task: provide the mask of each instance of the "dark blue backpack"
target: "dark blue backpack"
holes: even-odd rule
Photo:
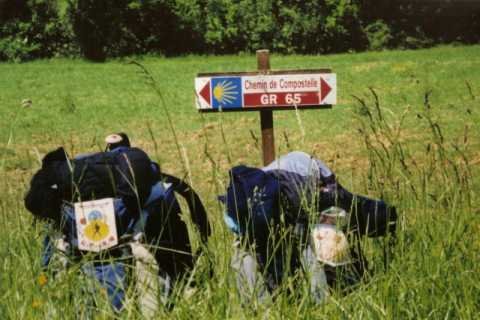
[[[273,176],[259,169],[241,165],[232,168],[229,173],[230,179],[226,194],[219,196],[219,200],[225,204],[226,210],[226,217],[231,223],[230,225],[233,231],[244,235],[246,231],[253,230],[254,233],[260,233],[267,228],[270,221],[278,218],[279,203],[279,183]]]
[[[191,269],[195,260],[190,244],[187,227],[180,217],[181,211],[176,195],[182,196],[187,202],[192,220],[198,227],[203,243],[207,241],[210,231],[205,209],[200,199],[194,190],[182,180],[161,172],[156,164],[152,162],[142,150],[128,147],[118,147],[111,151],[82,156],[70,161],[62,147],[44,156],[41,169],[32,178],[30,189],[25,198],[25,207],[37,217],[53,221],[55,229],[62,232],[65,241],[69,244],[68,255],[71,260],[79,259],[83,254],[79,251],[73,201],[84,201],[109,197],[114,198],[114,210],[118,236],[125,239],[139,233],[144,233],[146,243],[150,246],[162,272],[166,272],[172,280],[183,274],[187,269]],[[101,253],[94,265],[83,265],[84,272],[96,278],[106,290],[113,307],[117,310],[122,309],[125,293],[126,269],[125,263],[111,258],[121,257],[123,262],[129,254],[128,247],[121,244]],[[50,237],[46,236],[44,242],[44,251],[42,261],[44,267],[48,266],[54,250]]]
[[[121,147],[108,152],[103,152],[82,156],[69,161],[64,150],[60,148],[48,154],[42,161],[42,167],[32,178],[30,189],[25,198],[25,206],[37,217],[53,220],[56,228],[62,231],[72,248],[74,256],[81,256],[79,252],[74,250],[78,247],[73,202],[84,201],[109,197],[113,197],[117,230],[119,238],[140,231],[145,234],[147,242],[156,246],[169,249],[155,251],[157,260],[165,271],[174,276],[180,274],[187,268],[193,266],[194,256],[175,252],[191,252],[187,228],[180,216],[181,210],[175,194],[182,196],[187,202],[193,222],[198,226],[202,240],[206,241],[210,231],[205,209],[200,199],[194,190],[182,180],[161,172],[156,164],[152,162],[142,150],[135,148]],[[122,254],[112,249],[112,255]]]

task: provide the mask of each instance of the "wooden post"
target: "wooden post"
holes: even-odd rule
[[[262,141],[263,161],[264,165],[270,164],[275,158],[274,134],[273,123],[273,114],[272,110],[260,110],[260,116],[262,137]],[[260,73],[267,73],[270,69],[269,50],[256,50],[257,60],[257,68]]]

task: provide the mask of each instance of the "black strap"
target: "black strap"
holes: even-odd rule
[[[173,190],[182,196],[186,201],[189,208],[190,213],[192,220],[197,226],[199,230],[202,241],[206,243],[209,236],[211,232],[210,225],[209,225],[206,211],[197,193],[184,181],[178,178],[168,174],[164,173],[160,173],[160,180],[167,183],[171,183]]]

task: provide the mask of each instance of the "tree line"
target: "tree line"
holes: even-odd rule
[[[446,0],[319,0],[313,1],[291,0],[0,0],[0,60],[19,61],[58,56],[76,57],[80,56],[95,61],[103,61],[107,58],[141,54],[179,55],[192,53],[205,54],[218,54],[248,52],[261,48],[268,48],[275,52],[284,53],[314,54],[399,48],[420,48],[442,43],[478,43],[480,39],[480,5],[479,1],[463,0],[454,1]]]

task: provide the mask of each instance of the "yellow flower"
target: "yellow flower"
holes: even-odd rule
[[[43,287],[44,286],[47,284],[48,280],[47,276],[43,273],[41,273],[38,277],[37,281],[38,281],[39,286]]]
[[[33,309],[41,307],[42,303],[41,300],[34,299],[32,303],[32,308],[35,308]]]

